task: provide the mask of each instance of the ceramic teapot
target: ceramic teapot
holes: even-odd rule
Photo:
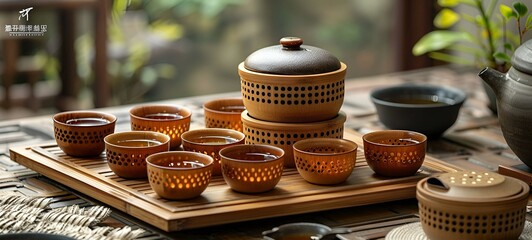
[[[532,40],[529,40],[517,48],[511,60],[512,66],[507,73],[502,73],[490,68],[483,69],[478,75],[482,79],[488,84],[495,93],[497,101],[497,112],[503,135],[510,148],[519,158],[523,162],[532,169]]]

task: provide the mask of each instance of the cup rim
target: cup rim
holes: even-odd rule
[[[191,118],[192,112],[189,108],[182,106],[178,105],[166,104],[141,104],[143,105],[138,105],[133,107],[129,110],[129,114],[130,118],[133,118],[145,121],[163,122],[178,121],[182,120],[189,119]],[[176,119],[159,119],[147,118],[142,116],[136,115],[133,112],[140,109],[144,108],[148,108],[151,107],[160,107],[176,109],[180,113],[186,113],[185,117],[181,114],[182,118]]]
[[[358,149],[358,144],[352,141],[347,139],[331,138],[308,138],[310,139],[305,139],[298,141],[292,145],[293,149],[298,152],[301,153],[309,155],[322,156],[335,156],[347,154],[354,152]],[[330,153],[325,153],[306,151],[302,149],[301,150],[301,145],[305,144],[306,143],[315,143],[313,142],[323,143],[323,147],[324,146],[335,144],[342,144],[348,147],[348,150],[340,152]]]
[[[239,115],[245,110],[245,106],[243,103],[243,99],[242,98],[238,98],[234,97],[236,98],[225,98],[215,99],[205,102],[202,106],[204,110],[210,112],[220,114],[235,115]],[[238,102],[243,104],[237,104],[223,105],[224,106],[240,106],[244,107],[244,110],[242,111],[232,112],[217,110],[208,106],[211,104],[213,104],[220,101],[233,101]]]
[[[373,144],[373,145],[392,148],[397,148],[411,146],[415,146],[422,145],[426,143],[428,138],[426,135],[415,131],[405,130],[378,130],[376,131],[370,132],[363,135],[362,138],[365,144],[366,143]],[[393,133],[403,133],[413,135],[421,138],[421,141],[407,145],[392,145],[380,143],[373,141],[367,138],[369,138],[380,134]]]
[[[454,106],[460,106],[466,101],[467,97],[464,91],[460,90],[460,89],[448,86],[439,86],[427,84],[400,84],[400,85],[385,87],[373,90],[370,94],[370,98],[374,103],[386,106],[406,108],[448,108]],[[399,91],[422,91],[422,90],[433,93],[428,95],[437,95],[436,92],[441,91],[454,95],[455,97],[451,99],[455,102],[448,104],[417,104],[403,103],[395,102],[383,99],[382,95],[388,92]]]
[[[285,156],[285,151],[281,148],[275,146],[263,144],[238,144],[240,145],[235,145],[226,147],[220,150],[219,154],[222,160],[228,160],[236,162],[251,163],[267,163],[280,160],[281,159]],[[269,149],[276,152],[281,153],[280,156],[276,154],[272,154],[276,156],[276,157],[277,158],[258,161],[250,160],[240,159],[229,157],[225,154],[228,152],[233,151],[237,151],[234,149],[240,149],[238,148],[249,149],[253,149],[257,148],[262,149]],[[249,152],[251,151],[247,151],[245,152]]]
[[[116,123],[117,119],[118,118],[114,115],[109,113],[99,111],[83,110],[77,110],[73,111],[69,111],[61,112],[54,114],[52,118],[54,122],[55,123],[60,125],[65,126],[80,128],[85,128],[98,127],[111,125]],[[97,116],[107,120],[110,122],[104,124],[98,125],[86,125],[88,126],[80,125],[74,125],[68,124],[65,122],[60,121],[56,118],[58,118],[61,116],[67,115],[69,114],[73,114],[71,115],[80,114],[84,114]]]
[[[123,132],[116,132],[108,135],[104,137],[104,141],[106,145],[112,146],[116,148],[129,149],[145,149],[156,148],[162,145],[169,145],[171,139],[168,135],[161,133],[153,131],[125,131]],[[119,145],[115,143],[110,141],[109,139],[117,136],[126,135],[130,135],[130,134],[142,136],[151,135],[155,137],[153,138],[159,137],[164,138],[164,142],[161,142],[161,144],[152,146],[144,146],[140,147],[128,146]],[[135,138],[138,139],[148,139],[146,138]]]
[[[214,161],[212,157],[208,155],[200,153],[188,151],[168,151],[164,152],[161,152],[152,154],[147,157],[146,158],[146,163],[151,166],[159,169],[170,170],[181,170],[179,171],[195,170],[207,168],[211,167],[214,163]],[[181,167],[170,167],[158,165],[152,162],[153,159],[165,155],[194,155],[200,159],[207,161],[208,163],[201,162],[205,165],[204,166],[196,167],[197,168]]]
[[[181,138],[183,142],[185,142],[189,144],[207,146],[221,146],[234,144],[242,141],[246,138],[245,134],[242,133],[238,131],[232,129],[220,128],[203,128],[199,129],[195,129],[187,131],[181,134]],[[189,135],[197,134],[202,132],[206,133],[213,132],[217,133],[218,132],[228,132],[230,136],[228,137],[234,137],[232,136],[237,135],[241,137],[238,139],[235,139],[238,141],[233,143],[215,144],[203,143],[192,141],[192,139],[188,139]],[[212,134],[209,136],[222,136],[222,134]]]

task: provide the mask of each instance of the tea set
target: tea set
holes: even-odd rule
[[[301,177],[310,184],[325,185],[342,184],[355,170],[358,144],[343,138],[346,114],[340,110],[344,99],[344,85],[347,66],[325,50],[303,44],[303,39],[295,37],[284,37],[279,44],[258,50],[237,66],[241,84],[242,99],[217,99],[204,103],[205,128],[190,130],[191,111],[185,107],[169,105],[151,104],[136,106],[130,109],[131,131],[114,133],[116,117],[106,113],[93,111],[73,111],[54,114],[54,132],[57,144],[66,154],[76,157],[98,156],[105,151],[110,169],[117,175],[124,178],[148,178],[151,187],[160,197],[173,200],[191,199],[199,196],[206,190],[213,175],[221,175],[231,189],[240,193],[254,194],[272,190],[281,179],[284,168],[296,168]],[[450,236],[465,239],[485,238],[488,233],[503,237],[516,236],[523,231],[529,187],[519,180],[494,173],[459,172],[440,174],[421,180],[417,187],[421,224],[425,233],[432,239],[444,239]],[[423,85],[403,85],[374,90],[370,95],[380,121],[391,130],[381,130],[368,133],[363,136],[364,157],[375,174],[385,177],[406,177],[416,174],[422,166],[425,156],[427,141],[440,136],[455,123],[460,108],[467,97],[461,90],[446,87]],[[523,124],[532,115],[525,105],[532,87],[532,66],[530,54],[516,54],[514,67],[506,75],[487,68],[479,74],[497,93],[500,120],[504,135],[510,146],[525,163],[532,162],[530,144],[530,124]],[[289,234],[278,232],[289,227],[279,227],[274,231],[277,236],[289,236],[272,239],[291,239]],[[528,41],[517,51],[532,52],[532,41]],[[505,196],[479,197],[494,191]],[[452,226],[443,226],[439,218],[444,222],[457,223]],[[264,237],[270,240],[272,231],[266,231]],[[512,225],[499,224],[511,218]],[[306,229],[308,224],[295,229]],[[291,230],[291,234],[302,234]],[[475,228],[478,223],[482,228]]]

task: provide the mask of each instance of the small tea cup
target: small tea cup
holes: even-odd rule
[[[367,163],[372,170],[379,175],[391,177],[403,177],[412,175],[416,173],[422,165],[425,157],[427,137],[423,134],[416,132],[404,130],[381,130],[368,133],[363,136],[364,148],[364,152]]]
[[[356,162],[357,151],[358,145],[350,140],[331,138],[312,138],[301,140],[293,144],[295,165],[300,175],[307,181],[314,184],[330,185],[344,182],[351,174],[355,166]]]
[[[164,152],[169,150],[170,137],[162,133],[150,131],[129,131],[110,134],[104,138],[107,161],[110,168],[117,176],[129,179],[142,178],[146,178],[147,176],[146,158],[150,155],[155,153]]]
[[[191,115],[191,110],[187,108],[173,105],[147,104],[149,105],[142,105],[133,107],[129,112],[131,121],[131,130],[136,131],[153,131],[163,133],[171,137],[170,146],[171,149],[178,149],[181,145],[181,134],[189,130],[190,129]]]
[[[242,98],[225,98],[223,99],[217,99],[206,102],[203,106],[205,118],[205,126],[208,128],[226,128],[236,130],[242,132],[243,124],[241,118],[241,114],[245,109]]]
[[[273,189],[281,179],[284,167],[284,150],[278,147],[267,145],[260,145],[237,145],[226,147],[219,152],[221,159],[221,168],[223,177],[226,182],[234,191],[246,193],[256,193],[265,192]]]
[[[174,200],[188,199],[198,197],[208,187],[212,175],[213,163],[213,158],[207,155],[193,152],[183,151],[170,151],[149,155],[146,160],[147,164],[148,178],[150,185],[155,192],[163,198]]]
[[[71,111],[58,113],[53,116],[54,126],[54,137],[60,149],[68,155],[78,157],[95,156],[101,154],[105,148],[105,144],[103,140],[106,136],[113,133],[115,128],[115,124],[117,119],[114,115],[106,113],[94,111]]]

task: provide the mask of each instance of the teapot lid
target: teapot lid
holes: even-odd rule
[[[528,185],[527,185],[516,179],[491,172],[465,171],[461,172],[444,173],[438,176],[426,178],[425,184],[420,186],[424,192],[434,197],[452,199],[456,201],[472,202],[483,201],[492,201],[503,200],[518,195],[524,191],[528,192]]]
[[[260,49],[254,52],[247,57],[244,63],[244,67],[251,71],[270,74],[289,75],[303,75],[325,73],[338,70],[341,66],[340,62],[337,58],[327,51],[316,47],[303,45],[303,39],[296,37],[284,37],[280,39],[280,45],[276,45]]]
[[[528,74],[532,74],[532,39],[527,41],[516,49],[512,57],[511,62],[512,66],[516,69],[520,71]]]

